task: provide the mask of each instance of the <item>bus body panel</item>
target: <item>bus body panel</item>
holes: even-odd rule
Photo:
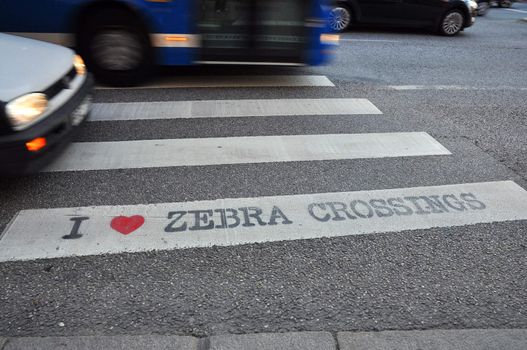
[[[200,40],[196,41],[195,45],[181,45],[162,41],[167,39],[161,34],[174,35],[186,35],[199,37],[198,21],[199,15],[199,6],[195,0],[181,0],[165,2],[151,2],[143,0],[25,0],[23,1],[5,1],[0,4],[0,31],[23,35],[54,42],[69,46],[75,46],[75,34],[78,29],[78,21],[83,11],[89,11],[101,6],[116,4],[128,8],[140,18],[150,35],[157,63],[163,65],[188,65],[193,64],[200,59]],[[301,56],[304,64],[313,65],[324,63],[331,56],[323,52],[331,47],[320,42],[320,35],[328,31],[326,25],[309,25],[306,34],[307,44]],[[328,17],[321,5],[322,0],[313,0],[310,5],[309,17],[321,21]]]

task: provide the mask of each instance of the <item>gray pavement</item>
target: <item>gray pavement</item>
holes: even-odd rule
[[[3,350],[37,342],[51,346],[69,342],[80,348],[106,340],[115,344],[142,344],[153,334],[168,335],[158,341],[172,341],[171,335],[201,337],[189,346],[217,346],[232,341],[243,346],[252,336],[234,338],[224,334],[321,331],[324,344],[334,347],[335,331],[358,331],[367,333],[339,334],[340,350],[371,344],[386,348],[387,339],[406,348],[440,349],[446,339],[465,339],[466,349],[478,348],[478,341],[500,338],[495,349],[513,349],[524,340],[527,326],[527,283],[524,272],[527,267],[527,223],[523,221],[506,222],[388,233],[222,247],[7,262],[0,263],[0,336],[11,337]],[[75,141],[88,142],[181,138],[426,131],[453,153],[449,156],[438,156],[156,168],[39,174],[17,179],[0,179],[0,232],[19,210],[104,205],[126,205],[329,192],[355,191],[510,180],[527,189],[527,60],[527,26],[518,20],[526,15],[494,8],[458,38],[444,38],[422,31],[363,29],[346,34],[336,61],[330,66],[293,69],[277,68],[229,68],[209,67],[161,71],[177,80],[177,75],[312,74],[327,76],[337,87],[218,88],[98,90],[94,96],[97,103],[145,101],[180,101],[226,99],[300,98],[368,98],[384,115],[314,116],[92,122],[85,125]],[[481,333],[448,333],[369,332],[377,331],[469,328],[521,329]],[[526,10],[527,4],[514,3],[514,9]],[[253,341],[263,347],[268,337]]]
[[[227,334],[205,338],[159,335],[114,336],[47,337],[41,338],[32,337],[3,339],[6,343],[5,347],[0,339],[0,350],[24,350],[39,349],[43,350],[68,349],[74,350],[119,349],[133,350],[137,349],[190,350],[377,350],[448,350],[452,349],[461,350],[523,350],[527,345],[527,330],[521,329],[471,329],[469,330],[436,330],[414,331],[358,332],[339,332],[334,334],[327,332],[266,333],[239,335]]]

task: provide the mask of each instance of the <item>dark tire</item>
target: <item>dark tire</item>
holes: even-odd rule
[[[512,1],[510,0],[499,0],[498,3],[499,7],[504,8],[510,8],[512,5]]]
[[[465,18],[462,12],[456,9],[453,9],[446,12],[442,18],[440,22],[438,30],[441,35],[448,36],[454,36],[464,29]]]
[[[153,63],[153,54],[148,35],[139,21],[130,13],[121,9],[103,9],[90,14],[82,23],[79,35],[79,49],[86,62],[88,67],[98,81],[105,84],[117,86],[126,86],[133,85],[143,82],[150,76]]]
[[[491,6],[491,3],[489,2],[482,2],[478,3],[478,8],[477,12],[478,16],[485,16],[488,12]]]
[[[330,12],[329,19],[329,25],[332,30],[339,33],[348,30],[353,20],[353,14],[351,10],[348,6],[342,4],[338,4],[333,6]]]

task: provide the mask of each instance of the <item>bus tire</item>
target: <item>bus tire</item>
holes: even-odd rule
[[[81,25],[81,31],[79,41],[79,50],[85,59],[89,69],[94,75],[96,80],[104,84],[116,86],[124,86],[135,85],[145,81],[151,74],[153,63],[153,55],[148,34],[136,18],[126,10],[118,9],[103,9],[94,12],[86,18]]]

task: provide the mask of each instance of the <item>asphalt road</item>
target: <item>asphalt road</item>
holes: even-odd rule
[[[382,111],[382,115],[333,116],[323,115],[282,117],[173,119],[88,122],[75,142],[92,142],[184,138],[413,132],[425,131],[453,154],[446,156],[434,156],[255,163],[43,173],[25,178],[0,180],[0,230],[5,229],[16,213],[25,209],[147,204],[332,192],[375,190],[510,180],[527,189],[527,24],[519,19],[527,16],[527,4],[516,3],[513,8],[522,12],[494,9],[457,38],[444,38],[422,31],[362,29],[345,34],[335,61],[329,66],[304,68],[194,68],[181,71],[163,70],[162,75],[177,82],[178,75],[224,75],[297,74],[326,76],[336,87],[199,88],[96,90],[95,103],[163,101],[318,98],[366,98]],[[85,256],[0,263],[0,336],[25,336],[171,333],[200,336],[213,334],[313,330],[367,330],[457,328],[527,328],[527,235],[527,220],[518,220],[384,233],[218,247]],[[35,226],[33,234],[37,237],[42,229]]]

